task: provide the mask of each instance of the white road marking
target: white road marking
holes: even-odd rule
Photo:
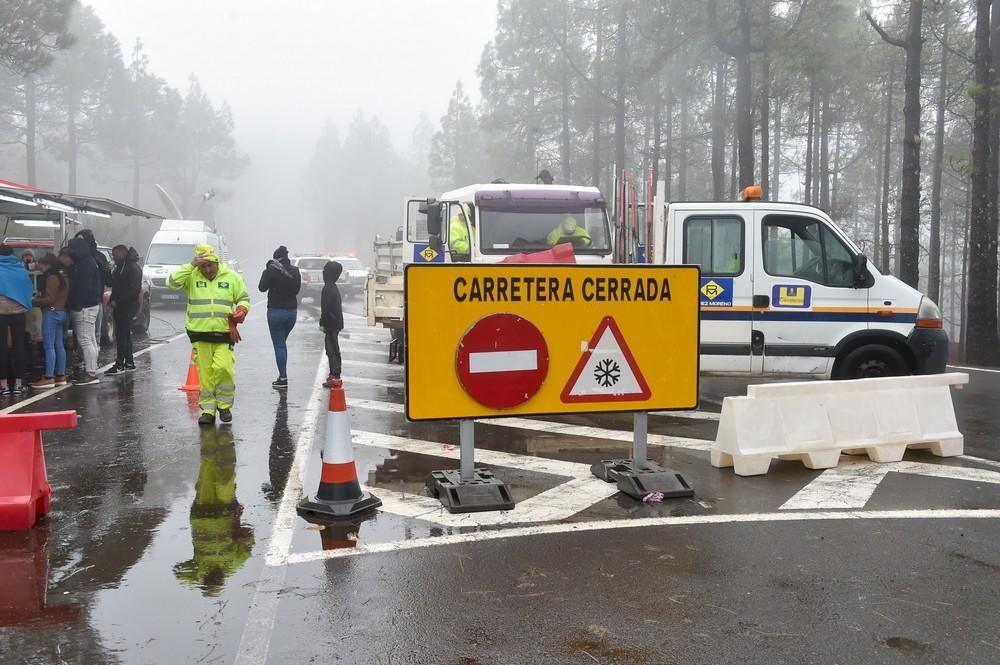
[[[1000,472],[974,468],[906,461],[890,463],[878,463],[863,459],[841,459],[839,466],[825,471],[781,506],[779,510],[788,510],[864,508],[886,475],[892,472],[993,484],[1000,484]]]
[[[300,429],[291,466],[273,527],[265,559],[265,564],[258,579],[234,664],[239,665],[262,665],[266,663],[278,606],[287,568],[274,569],[275,562],[286,561],[291,548],[297,504],[302,494],[302,474],[305,462],[310,456],[317,429],[319,414],[325,404],[321,398],[324,392],[322,384],[325,375],[324,363],[320,362],[314,380],[314,384]]]
[[[489,373],[519,371],[533,371],[538,369],[538,350],[513,350],[511,351],[487,352],[477,352],[469,354],[469,373]]]
[[[282,561],[275,561],[271,565],[289,565],[370,554],[387,553],[432,547],[534,536],[655,527],[725,524],[792,522],[803,522],[831,520],[976,519],[1000,519],[1000,509],[979,510],[945,510],[842,511],[723,514],[626,519],[607,521],[544,524],[504,529],[496,529],[384,543],[361,544],[354,548],[291,554]]]
[[[1000,374],[1000,369],[994,369],[971,367],[964,366],[946,365],[950,369],[956,369],[966,371],[980,372],[989,373],[993,373]]]
[[[405,385],[403,382],[384,379],[349,375],[343,374],[342,378],[348,390],[352,384],[368,385],[387,388],[403,389]]]
[[[510,417],[512,418],[480,419],[475,422],[487,425],[545,432],[569,436],[586,437],[631,443],[633,439],[633,432],[594,427],[582,426],[524,418]],[[709,440],[654,434],[648,434],[648,445],[675,447],[696,450],[709,450],[714,442]],[[403,405],[390,402],[348,398],[349,407],[401,414],[405,411]]]
[[[697,410],[679,410],[677,411],[658,411],[650,412],[650,415],[659,416],[692,419],[714,421],[719,421],[721,413]]]
[[[402,372],[403,368],[401,365],[393,364],[387,362],[377,363],[379,362],[358,361],[354,360],[344,359],[342,362],[344,366],[379,368],[377,369],[393,370],[397,372]]]
[[[475,462],[489,465],[510,467],[535,472],[574,478],[585,478],[590,476],[590,466],[582,463],[570,462],[526,455],[522,455],[484,449],[475,449]],[[459,448],[453,445],[352,429],[355,444],[366,446],[392,449],[405,452],[431,455],[455,460],[459,459]]]

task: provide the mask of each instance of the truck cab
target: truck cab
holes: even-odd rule
[[[405,263],[447,263],[452,262],[497,263],[512,255],[546,250],[560,242],[572,242],[577,263],[613,263],[612,242],[605,201],[598,188],[586,187],[516,184],[472,185],[444,193],[437,199],[410,198],[405,201],[404,258]],[[428,209],[433,217],[428,224]]]
[[[929,298],[892,276],[883,274],[822,210],[808,205],[762,201],[759,187],[751,187],[735,202],[681,202],[658,205],[654,223],[654,264],[695,264],[701,266],[701,372],[722,375],[807,376],[815,378],[852,378],[944,372],[949,344],[939,309]]]

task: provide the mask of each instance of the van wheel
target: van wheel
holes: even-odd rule
[[[836,378],[841,379],[851,379],[870,378],[906,375],[910,374],[905,361],[898,351],[888,346],[877,344],[869,344],[857,348],[852,351],[838,363],[839,367]]]

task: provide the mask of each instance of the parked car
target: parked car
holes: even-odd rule
[[[343,267],[343,271],[337,283],[345,299],[363,293],[369,272],[356,257],[312,254],[310,255],[295,255],[291,257],[292,264],[299,268],[302,279],[302,296],[318,297],[323,287],[323,269],[328,261],[338,261]]]

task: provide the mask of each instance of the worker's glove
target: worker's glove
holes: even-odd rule
[[[249,311],[244,307],[240,307],[236,309],[235,313],[230,316],[235,323],[240,324],[244,323],[247,315]]]
[[[237,322],[234,315],[230,314],[228,317],[228,323],[230,342],[233,345],[239,343],[242,339],[237,327]]]

